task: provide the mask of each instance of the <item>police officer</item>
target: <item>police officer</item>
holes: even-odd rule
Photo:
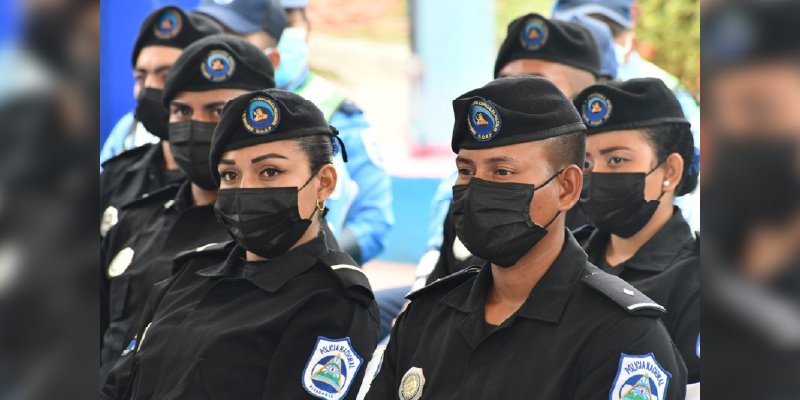
[[[700,381],[700,361],[698,353],[700,305],[700,268],[699,243],[678,207],[673,204],[674,198],[693,192],[698,180],[698,170],[693,170],[694,146],[690,127],[674,94],[657,78],[644,78],[591,86],[579,94],[573,101],[588,129],[584,187],[579,205],[596,228],[583,244],[590,261],[604,271],[620,277],[666,308],[667,312],[662,319],[687,366],[689,384]],[[590,229],[586,229],[575,237],[589,234]]]
[[[312,103],[288,91],[270,89],[241,95],[227,105],[212,140],[211,159],[213,179],[221,184],[214,212],[235,240],[226,244],[210,245],[176,258],[173,277],[156,285],[138,334],[110,374],[103,391],[103,398],[149,399],[154,398],[316,399],[353,399],[377,341],[377,310],[368,281],[349,256],[329,249],[320,227],[325,198],[336,188],[336,170],[331,164],[336,132]]]
[[[587,28],[577,23],[545,18],[538,14],[531,13],[520,17],[511,22],[508,27],[508,34],[498,52],[495,65],[495,77],[536,75],[548,78],[569,98],[596,82],[599,77],[609,72],[602,72],[600,54],[595,39]],[[460,270],[464,267],[484,262],[473,256],[457,239],[452,219],[443,208],[438,214],[445,217],[443,228],[440,256],[427,278],[427,282],[432,282]],[[583,225],[586,221],[584,216],[574,211],[567,215],[567,227],[574,228]],[[454,175],[439,187],[451,186],[458,176]],[[452,193],[447,193],[447,202],[438,202],[439,206],[449,207]]]
[[[572,104],[550,81],[536,77],[500,78],[453,101],[455,121],[452,144],[460,177],[455,187],[453,212],[459,237],[471,252],[489,261],[480,268],[470,268],[410,294],[411,303],[395,324],[380,370],[366,399],[426,399],[449,398],[492,399],[628,399],[633,398],[684,399],[686,370],[659,318],[665,310],[627,283],[594,267],[564,224],[564,214],[579,200],[586,130]]]
[[[213,212],[213,204],[216,199],[218,186],[211,176],[208,160],[212,136],[224,105],[227,101],[250,90],[274,87],[272,64],[260,50],[245,40],[232,35],[218,34],[199,40],[187,47],[173,65],[165,85],[163,102],[170,110],[169,143],[178,165],[189,179],[181,184],[169,186],[123,207],[119,223],[111,229],[102,244],[102,257],[109,294],[107,300],[109,326],[103,336],[101,371],[105,373],[111,368],[135,332],[152,285],[170,276],[172,259],[179,253],[210,243],[230,240],[228,233],[216,219]]]
[[[132,57],[135,81],[134,92],[137,97],[137,107],[134,113],[123,118],[113,130],[120,132],[122,142],[126,135],[139,129],[140,124],[161,141],[154,144],[145,144],[136,148],[126,147],[117,150],[128,150],[102,163],[100,210],[103,214],[100,233],[103,237],[110,227],[118,221],[118,208],[127,203],[171,183],[177,183],[185,178],[172,157],[167,139],[168,131],[168,110],[161,103],[164,81],[170,68],[186,46],[203,37],[222,32],[222,27],[211,19],[199,14],[187,14],[178,7],[168,6],[155,11],[146,18],[142,25],[134,46]],[[108,147],[116,140],[113,132],[107,141]]]

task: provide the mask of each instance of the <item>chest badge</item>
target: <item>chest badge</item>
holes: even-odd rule
[[[425,382],[425,378],[422,369],[417,367],[411,367],[403,376],[399,390],[399,398],[402,400],[418,400],[421,398]]]
[[[313,396],[321,399],[338,400],[345,397],[353,382],[362,364],[363,360],[355,351],[348,337],[340,339],[330,339],[320,335],[303,372],[302,382],[306,391]]]
[[[660,400],[665,399],[669,380],[672,375],[659,364],[652,352],[645,355],[630,355],[622,353],[620,358],[619,369],[610,392],[609,400]]]

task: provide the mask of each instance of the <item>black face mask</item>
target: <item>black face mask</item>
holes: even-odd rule
[[[262,257],[271,259],[283,254],[301,238],[311,224],[316,209],[308,219],[300,218],[298,206],[298,192],[307,186],[315,174],[299,189],[295,187],[240,189],[241,188],[219,190],[214,209],[218,220],[223,224],[239,246]]]
[[[140,93],[135,112],[135,119],[140,121],[149,132],[163,140],[167,140],[169,131],[169,109],[162,104],[162,99],[163,91],[159,89],[145,87]]]
[[[645,178],[662,165],[660,164],[648,173],[585,173],[579,205],[592,223],[598,229],[624,238],[628,238],[636,234],[649,222],[659,205],[662,194],[655,200],[648,201],[644,199]]]
[[[452,211],[457,236],[472,254],[501,267],[509,267],[513,265],[544,237],[548,232],[546,228],[556,219],[560,212],[555,215],[543,228],[532,221],[529,212],[535,191],[549,183],[562,172],[559,171],[537,188],[533,185],[518,183],[499,183],[473,178],[465,185],[454,185]]]
[[[212,190],[218,187],[211,173],[209,161],[212,137],[217,124],[191,120],[169,124],[169,142],[171,150],[177,164],[186,174],[191,181],[206,190]]]

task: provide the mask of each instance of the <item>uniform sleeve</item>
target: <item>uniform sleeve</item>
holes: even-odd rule
[[[392,193],[390,177],[384,168],[377,144],[367,130],[368,126],[362,114],[348,115],[338,111],[332,116],[331,124],[337,127],[347,150],[348,160],[345,166],[352,179],[358,186],[358,191],[347,214],[344,224],[344,229],[350,231],[357,242],[361,255],[359,262],[363,264],[376,256],[384,249],[389,230],[394,223],[394,216],[392,208]]]
[[[126,137],[130,131],[134,122],[133,113],[129,112],[120,118],[113,128],[104,142],[100,154],[100,162],[101,164],[111,158],[125,150],[124,147],[124,142]]]
[[[689,383],[694,383],[699,382],[701,373],[699,348],[700,328],[700,300],[699,293],[691,299],[691,300],[681,313],[681,317],[677,324],[673,335],[676,347],[678,348],[686,365],[688,374],[687,379]]]
[[[407,320],[408,308],[412,308],[413,302],[406,310],[399,315],[391,331],[389,341],[383,354],[383,359],[380,364],[379,370],[372,382],[370,388],[365,397],[365,400],[379,400],[396,398],[398,388],[396,382],[398,382],[397,376],[399,347],[402,340],[403,327],[407,324]]]
[[[579,380],[574,399],[618,400],[635,391],[639,383],[652,392],[651,398],[662,400],[684,400],[686,388],[686,369],[679,353],[673,344],[666,330],[659,320],[648,318],[628,318],[616,323],[607,333],[598,333],[596,341],[588,345],[586,353],[579,366]]]
[[[306,399],[325,398],[337,400],[355,400],[364,375],[367,365],[377,344],[378,336],[378,323],[375,315],[371,315],[370,310],[332,290],[316,294],[313,299],[304,305],[287,327],[271,358],[263,394],[263,399]],[[332,382],[338,385],[337,389],[321,380],[312,378],[326,379],[321,370],[323,365],[330,362],[335,364],[335,375],[327,375],[328,383]],[[329,397],[313,393],[313,391],[327,391]],[[337,364],[336,356],[341,357],[341,364]]]

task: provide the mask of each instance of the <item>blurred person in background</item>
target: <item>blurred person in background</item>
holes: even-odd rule
[[[385,170],[378,146],[361,109],[333,84],[309,69],[309,50],[307,41],[310,26],[306,11],[307,0],[286,0],[279,3],[285,10],[288,26],[283,32],[275,50],[273,43],[264,43],[262,48],[270,57],[276,67],[276,87],[294,92],[311,101],[319,107],[331,125],[337,128],[348,150],[349,161],[344,164],[339,156],[334,161],[341,179],[336,192],[325,202],[329,210],[326,219],[340,246],[361,265],[378,256],[385,246],[388,232],[394,222],[390,177]],[[196,11],[206,14],[214,18],[231,31],[247,37],[253,44],[260,45],[254,40],[256,29],[269,34],[277,29],[275,24],[279,24],[278,18],[268,16],[273,14],[278,1],[238,0],[223,3],[210,0],[204,0]]]
[[[85,222],[97,218],[96,162],[98,134],[99,2],[95,0],[28,1],[5,2],[4,9],[15,9],[20,14],[4,15],[4,21],[15,19],[21,30],[12,38],[0,37],[0,132],[0,398],[48,399],[59,398],[71,399],[90,398],[96,395],[97,365],[95,356],[98,346],[96,327],[98,323],[97,284],[90,271],[98,269],[96,226]]]
[[[311,102],[283,89],[268,89],[248,93],[231,100],[224,109],[211,144],[212,179],[220,186],[214,212],[235,240],[185,253],[176,259],[173,276],[154,287],[135,337],[106,380],[101,399],[203,398],[260,399],[354,399],[378,338],[378,310],[367,278],[348,254],[330,249],[323,228],[324,202],[336,186],[336,169],[331,165],[335,150],[347,152],[320,110]]]
[[[101,259],[106,295],[102,301],[109,323],[104,327],[101,354],[101,380],[115,363],[135,332],[153,285],[171,276],[172,260],[180,253],[212,243],[230,241],[230,236],[214,215],[213,206],[217,196],[217,186],[212,177],[209,162],[212,136],[227,101],[250,91],[274,87],[273,66],[261,50],[238,36],[219,34],[200,39],[187,47],[171,68],[164,87],[163,103],[170,108],[169,143],[177,164],[189,179],[180,184],[168,186],[122,207],[119,223],[110,229],[101,246]]]
[[[702,22],[702,49],[705,99],[707,106],[703,120],[706,130],[707,175],[701,181],[704,188],[704,288],[703,336],[705,393],[711,398],[763,399],[796,398],[800,395],[800,273],[800,113],[800,49],[797,45],[797,22],[800,17],[800,4],[793,1],[743,1],[739,2],[719,2],[705,9]]]
[[[690,169],[693,164],[694,150],[692,133],[675,96],[660,80],[652,77],[590,86],[572,100],[587,127],[586,163],[583,188],[579,203],[592,225],[574,233],[587,253],[590,262],[606,272],[620,277],[666,308],[668,312],[661,318],[680,352],[687,367],[688,383],[700,382],[700,361],[697,351],[700,329],[700,259],[699,242],[673,200],[694,190],[698,180],[698,172]]]
[[[660,79],[671,89],[680,103],[686,117],[692,125],[696,150],[696,159],[695,163],[699,165],[700,145],[700,108],[697,102],[681,83],[679,79],[642,57],[637,50],[638,45],[635,32],[640,14],[638,0],[556,0],[552,13],[555,18],[571,18],[576,15],[588,16],[606,24],[612,33],[614,41],[614,48],[618,61],[617,79],[623,81],[631,79],[651,77]],[[677,204],[682,210],[692,229],[696,231],[700,231],[700,196],[698,191],[678,199]]]
[[[118,139],[124,141],[128,134],[134,135],[141,126],[158,138],[157,142],[123,148],[121,153],[114,155],[102,164],[100,202],[102,216],[100,232],[102,238],[118,219],[118,211],[121,206],[167,185],[183,181],[185,177],[172,156],[168,140],[169,111],[161,102],[164,82],[171,66],[180,55],[182,50],[195,41],[211,34],[222,33],[222,28],[210,18],[199,14],[187,14],[178,7],[169,6],[153,11],[143,22],[134,46],[131,59],[135,80],[134,95],[137,99],[137,109],[123,117],[117,124],[106,142],[106,146],[112,146]]]

